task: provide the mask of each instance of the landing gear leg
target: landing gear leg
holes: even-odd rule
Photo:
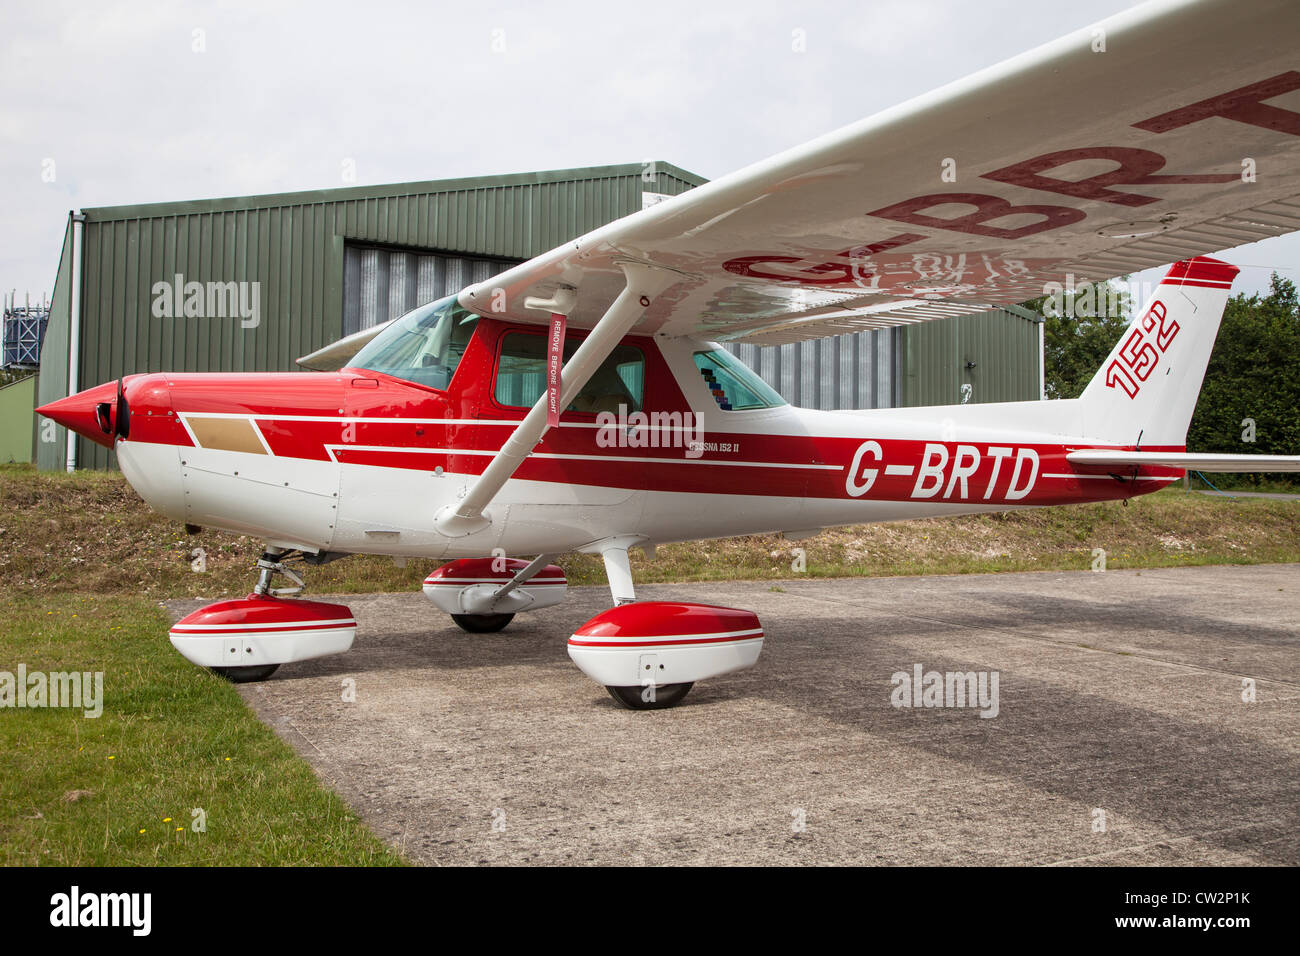
[[[616,606],[636,602],[635,589],[631,572],[627,541],[616,539],[601,549],[601,551],[613,601]]]
[[[285,564],[284,560],[289,553],[282,549],[268,547],[257,562],[258,579],[253,592],[259,595],[290,595],[299,593],[306,587],[303,579]],[[274,588],[270,586],[276,573],[283,575],[293,582],[293,587]]]

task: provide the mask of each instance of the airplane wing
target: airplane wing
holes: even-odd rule
[[[313,371],[336,371],[346,366],[351,359],[367,344],[381,332],[390,325],[391,319],[347,336],[297,359],[296,364]]]
[[[460,293],[464,307],[492,318],[545,323],[546,315],[525,307],[526,296],[546,298],[565,285],[578,290],[570,327],[592,328],[624,285],[621,261],[654,265],[676,279],[648,308],[635,331],[770,344],[940,318],[1045,295],[1047,282],[1100,280],[1300,229],[1300,5],[1292,0],[1162,0],[1135,8],[911,101],[602,227]],[[762,109],[742,102],[718,108]]]
[[[572,327],[593,330],[563,369],[561,387],[548,400],[561,409],[627,332],[773,344],[946,317],[1049,294],[1048,283],[1103,279],[1300,229],[1300,5],[1293,0],[1159,0],[1118,15],[919,98],[599,228],[462,292],[459,303],[481,316],[542,325],[558,310]],[[444,534],[471,534],[492,522],[485,509],[547,429],[544,394],[462,499],[439,513],[434,522]]]
[[[1300,456],[1250,455],[1234,455],[1207,453],[1118,451],[1102,450],[1082,450],[1067,454],[1067,460],[1075,465],[1106,467],[1119,466],[1156,466],[1208,472],[1242,473],[1247,472],[1300,472]]]

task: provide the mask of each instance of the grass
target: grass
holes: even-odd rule
[[[1192,488],[1199,490],[1217,490],[1229,492],[1269,493],[1296,495],[1300,493],[1300,484],[1293,475],[1212,473],[1204,475],[1198,472],[1192,477]]]
[[[166,639],[168,620],[155,601],[129,596],[66,596],[56,603],[26,596],[0,599],[6,627],[0,658],[0,671],[16,672],[19,661],[32,671],[103,671],[103,713],[93,719],[79,709],[0,709],[0,863],[7,865],[394,865],[403,862],[358,820],[341,799],[322,787],[307,764],[247,709],[231,685],[179,657]],[[204,812],[206,832],[194,832],[195,808]]]
[[[1282,500],[1213,498],[1172,488],[1122,504],[1115,502],[827,530],[800,542],[766,535],[662,546],[653,562],[635,551],[632,570],[639,583],[746,579],[775,580],[799,576],[840,577],[1091,568],[1094,547],[1106,550],[1109,569],[1300,561],[1300,503]],[[148,509],[116,472],[39,473],[28,467],[0,467],[0,589],[31,596],[80,593],[213,599],[244,595],[252,587],[259,540],[208,530],[194,536]],[[404,568],[383,557],[354,556],[305,571],[309,594],[416,590],[438,561],[412,559]],[[560,560],[572,584],[604,584],[604,573],[599,557],[574,554]],[[191,571],[191,558],[196,547],[206,554],[206,572]],[[795,547],[805,552],[806,570],[794,571]]]

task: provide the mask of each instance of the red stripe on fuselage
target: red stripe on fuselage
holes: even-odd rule
[[[563,427],[552,431],[515,473],[519,479],[601,487],[684,493],[986,504],[1042,504],[1124,497],[1135,492],[1103,471],[1076,467],[1065,458],[1071,452],[1093,446],[992,442],[940,442],[906,439],[876,439],[881,451],[858,456],[858,467],[850,475],[850,467],[867,438],[708,433],[709,451],[691,458],[685,448],[599,447],[596,428]],[[478,422],[451,426],[424,424],[418,437],[411,422],[279,422],[258,420],[275,454],[362,466],[476,475],[485,469],[515,425],[509,422]],[[1155,467],[1126,468],[1120,477],[1138,478],[1144,492],[1181,477],[1181,471]],[[1182,451],[1182,447],[1164,446],[1146,451]],[[352,429],[344,442],[342,429]],[[860,495],[850,491],[868,486]]]

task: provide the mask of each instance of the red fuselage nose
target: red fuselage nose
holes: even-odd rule
[[[112,449],[114,443],[118,398],[118,382],[110,382],[75,394],[40,407],[34,410],[39,414],[98,444]]]

